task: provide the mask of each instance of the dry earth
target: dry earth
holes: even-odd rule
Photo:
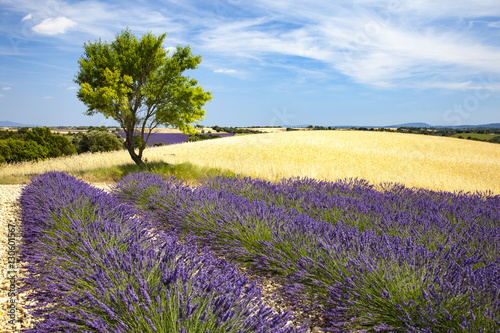
[[[19,198],[23,185],[0,185],[0,263],[1,267],[0,286],[0,332],[16,332],[23,328],[27,328],[33,319],[25,309],[26,302],[24,299],[24,295],[19,293],[20,285],[19,280],[23,275],[22,263],[18,261],[21,241],[21,220],[19,214],[18,198]]]

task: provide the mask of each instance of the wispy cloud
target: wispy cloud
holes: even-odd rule
[[[214,70],[214,73],[233,74],[236,74],[237,72],[236,70],[232,69],[216,69],[218,70]]]
[[[27,39],[35,39],[37,34],[51,35],[64,41],[66,45],[80,45],[89,40],[100,38],[107,39],[111,38],[122,29],[129,27],[136,32],[144,32],[151,29],[154,33],[175,32],[184,31],[190,29],[187,23],[181,23],[160,11],[157,3],[140,2],[124,0],[116,3],[98,0],[92,0],[72,2],[61,0],[2,0],[2,6],[6,9],[23,15],[22,27],[9,25],[4,27],[0,26],[0,30]],[[174,45],[185,43],[185,40],[169,36],[168,41]],[[27,34],[27,30],[36,32],[36,34]]]
[[[28,14],[21,19],[21,21],[27,21],[32,19],[33,17],[34,16],[30,13],[31,14]]]
[[[134,2],[126,0],[120,4],[95,0],[80,2],[25,0],[1,0],[25,16],[22,20],[37,23],[32,29],[40,34],[52,35],[74,46],[93,38],[108,39],[127,26],[138,32],[151,30],[155,33],[169,32],[167,45],[189,44],[213,64],[212,71],[235,76],[247,72],[248,66],[265,70],[271,68],[287,69],[302,77],[319,73],[332,77],[342,76],[352,82],[379,87],[442,87],[448,89],[461,89],[467,81],[473,86],[481,74],[500,74],[500,45],[498,41],[499,19],[500,11],[497,0],[425,0],[411,1],[355,0],[348,2],[313,0],[256,0],[251,2],[235,1],[218,1],[210,4],[192,0],[163,2],[161,6],[149,1]]]
[[[2,94],[0,94],[0,98],[3,98],[5,96]]]
[[[43,99],[50,100],[48,99],[53,99],[53,96],[44,96]]]
[[[172,54],[176,51],[176,47],[170,46],[169,47],[165,47],[165,51],[171,55]]]
[[[449,2],[449,6],[426,0],[407,2],[391,2],[372,0],[359,0],[350,5],[313,0],[309,1],[257,0],[254,6],[263,9],[263,14],[241,20],[229,21],[225,18],[206,28],[200,38],[203,47],[210,52],[218,52],[231,57],[253,59],[260,62],[277,57],[297,57],[314,60],[323,63],[326,71],[341,73],[355,82],[382,87],[417,87],[432,86],[435,81],[449,80],[448,84],[440,85],[452,89],[462,87],[461,82],[465,82],[484,73],[500,73],[500,47],[484,38],[484,31],[471,29],[467,24],[457,28],[461,21],[473,20],[484,15],[500,15],[500,7],[495,1],[483,0],[478,3],[462,0]]]
[[[2,90],[4,91],[8,91],[12,89],[11,87],[3,87]]]
[[[75,90],[78,88],[75,86],[69,86],[71,87],[67,87],[66,90]]]

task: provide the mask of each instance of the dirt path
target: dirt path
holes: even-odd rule
[[[19,214],[19,208],[18,201],[23,185],[0,185],[0,273],[0,332],[17,332],[30,326],[32,318],[25,309],[26,303],[24,299],[23,294],[19,294],[20,283],[19,282],[24,270],[19,268],[21,264],[19,261],[19,253],[21,241],[21,220]]]

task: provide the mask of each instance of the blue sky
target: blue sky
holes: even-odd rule
[[[201,54],[203,59],[198,69],[189,73],[205,89],[213,92],[213,100],[206,104],[206,116],[202,124],[223,126],[280,125],[387,125],[411,122],[426,122],[432,125],[456,125],[500,122],[500,2],[496,0],[356,0],[350,1],[286,0],[219,0],[207,1],[173,0],[156,1],[140,0],[126,1],[0,0],[0,120],[41,125],[114,125],[113,121],[97,116],[83,116],[85,107],[76,97],[77,88],[73,81],[84,41],[112,40],[117,33],[128,26],[138,36],[148,30],[158,34],[168,32],[165,48],[189,44],[194,54]]]

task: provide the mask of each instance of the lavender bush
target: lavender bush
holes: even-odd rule
[[[411,189],[395,184],[386,184],[384,191],[378,191],[365,181],[354,179],[335,182],[328,182],[305,178],[285,179],[278,183],[273,183],[259,179],[217,177],[205,179],[204,185],[214,190],[220,190],[267,204],[293,209],[317,219],[333,223],[341,222],[356,226],[361,230],[375,230],[379,235],[386,234],[405,238],[410,237],[419,243],[424,244],[430,249],[436,249],[437,243],[446,243],[450,240],[463,240],[470,255],[479,250],[490,258],[497,257],[500,250],[500,196],[493,196],[482,193],[459,193],[439,192],[422,189]]]
[[[182,133],[151,133],[147,142],[147,145],[151,147],[155,144],[164,144],[166,145],[184,143],[188,141],[189,135]],[[218,133],[212,134],[208,133],[203,135],[217,135],[223,137],[227,137],[234,136],[234,133]],[[117,134],[120,134],[125,139],[125,132],[121,131]]]
[[[301,332],[305,331],[288,325],[289,313],[274,313],[261,300],[260,289],[244,275],[224,260],[215,258],[206,248],[199,251],[194,242],[181,242],[174,235],[155,230],[151,222],[138,216],[138,212],[104,192],[62,173],[51,172],[34,178],[23,191],[21,198],[24,244],[22,250],[23,260],[28,262],[25,288],[32,291],[29,298],[36,301],[33,314],[40,319],[28,332],[256,332]]]
[[[308,213],[306,200],[295,192],[298,202],[294,204],[292,195],[276,200],[249,199],[226,190],[228,184],[214,185],[215,180],[206,187],[192,189],[173,179],[165,181],[158,176],[141,173],[128,176],[116,186],[115,193],[120,200],[132,203],[151,214],[166,228],[183,235],[193,235],[202,245],[207,245],[227,257],[260,272],[271,273],[282,278],[291,301],[310,307],[315,305],[309,301],[315,301],[324,313],[331,330],[339,331],[448,332],[494,332],[500,329],[500,270],[498,255],[487,255],[482,251],[471,251],[468,238],[435,239],[430,247],[412,234],[393,235],[390,228],[372,228],[367,224],[359,226],[350,219],[354,216],[363,221],[363,206],[351,215],[337,211],[335,222]],[[437,193],[422,194],[417,191],[414,199],[402,188],[398,189],[407,196],[405,200],[397,202],[395,189],[393,201],[387,204],[395,209],[406,205],[409,210],[413,209],[412,203],[430,199],[447,203],[452,197],[439,198]],[[371,187],[361,181],[360,186],[350,183],[339,185],[353,188],[354,194],[343,188],[352,198],[375,197]],[[316,182],[291,183],[300,192],[315,192]],[[246,183],[243,190],[252,193],[252,184]],[[477,198],[489,204],[489,199],[496,203],[497,198]],[[373,213],[369,207],[364,207],[366,215]],[[285,208],[290,201],[292,209]],[[494,226],[494,220],[487,222]]]

